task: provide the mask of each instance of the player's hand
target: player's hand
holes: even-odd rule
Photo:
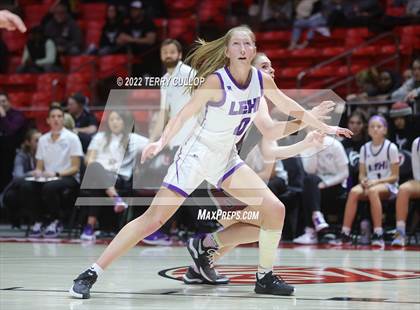
[[[318,131],[310,131],[306,136],[304,140],[305,144],[309,146],[307,147],[316,147],[316,148],[324,146],[323,145],[323,139],[325,136],[325,134]]]
[[[152,158],[158,154],[163,148],[163,146],[161,140],[159,140],[156,142],[150,143],[147,145],[146,146],[142,152],[141,159],[141,164],[142,164],[148,159]]]
[[[369,188],[370,188],[378,184],[379,184],[378,180],[368,180],[366,183],[366,187]]]
[[[326,114],[328,114],[333,111],[336,105],[336,103],[332,101],[323,101],[317,106],[312,109],[311,112],[316,118],[322,121],[325,120],[329,120],[331,117]]]
[[[412,101],[416,99],[418,95],[418,93],[416,89],[414,89],[408,93],[405,98],[405,101]]]
[[[349,129],[336,126],[327,126],[325,133],[329,134],[333,134],[337,136],[343,136],[350,139],[353,136],[353,132],[350,130]]]
[[[17,29],[21,32],[26,32],[27,29],[22,20],[20,17],[6,10],[0,10],[0,28],[3,28],[10,31],[13,31]]]

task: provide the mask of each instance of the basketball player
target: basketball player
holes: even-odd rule
[[[15,14],[10,12],[6,10],[0,10],[0,29],[5,29],[11,31],[13,31],[17,29],[22,33],[26,32],[27,29],[20,17]]]
[[[398,147],[387,139],[385,138],[387,134],[387,123],[384,117],[376,115],[370,118],[368,125],[368,133],[372,140],[363,145],[360,150],[359,169],[359,184],[352,188],[348,196],[346,204],[342,230],[339,238],[331,243],[338,244],[350,244],[352,241],[350,234],[353,221],[355,217],[359,200],[367,198],[369,202],[374,229],[370,245],[383,247],[384,245],[382,222],[382,210],[381,199],[386,199],[398,193],[399,162]]]
[[[247,150],[241,150],[240,157],[245,159],[254,146],[259,148],[264,161],[264,165],[271,171],[273,167],[275,159],[283,159],[294,156],[311,147],[318,147],[322,144],[323,136],[313,132],[300,142],[289,146],[279,147],[275,141],[269,140],[264,137],[261,139],[260,134],[256,137],[250,133],[251,137],[245,136],[245,145],[241,146]],[[252,243],[258,241],[260,227],[251,223],[246,223],[240,226],[243,232],[237,231],[236,236],[244,235],[249,239],[245,240],[239,238],[237,244],[230,246],[221,246],[220,243],[216,254],[213,260],[215,262],[228,252],[238,245],[241,240],[244,243]],[[218,276],[215,282],[210,282],[200,274],[199,266],[193,265],[189,266],[183,277],[184,284],[211,284],[215,285],[228,283],[228,278],[220,274],[215,271]],[[275,71],[269,58],[263,53],[257,53],[252,62],[252,65],[274,78]],[[323,119],[327,113],[331,111],[332,107],[329,102],[324,102],[310,111],[320,119]],[[282,130],[286,136],[307,126],[296,121],[284,122],[284,129]],[[259,114],[264,114],[262,117],[267,119],[263,122],[269,124],[274,122],[271,118],[264,98],[261,98],[260,105]],[[222,219],[218,222],[225,228],[240,222],[240,220],[232,219]],[[232,211],[232,208],[219,204],[219,208],[225,211]],[[221,195],[224,198],[222,193],[218,193],[218,197],[214,197],[216,202]],[[218,232],[214,232],[212,238],[216,238]],[[235,212],[240,212],[236,207]],[[265,162],[271,162],[271,164],[265,164]],[[322,107],[326,107],[328,103],[328,109]]]
[[[319,120],[291,99],[278,90],[272,78],[251,66],[251,62],[256,53],[255,36],[249,28],[243,26],[233,28],[219,39],[209,42],[199,41],[200,45],[189,57],[191,67],[197,70],[197,77],[204,77],[205,81],[193,94],[191,99],[174,119],[170,120],[159,140],[146,146],[142,154],[142,162],[154,156],[161,151],[189,118],[199,113],[197,125],[189,138],[177,152],[174,163],[170,167],[161,188],[156,195],[151,205],[144,214],[124,226],[93,266],[78,276],[70,290],[71,295],[78,298],[89,298],[91,288],[103,270],[146,236],[158,229],[169,219],[193,190],[204,180],[216,185],[248,205],[247,209],[251,211],[259,211],[258,225],[260,229],[259,240],[259,267],[255,291],[262,294],[293,295],[294,288],[275,276],[272,271],[284,220],[284,206],[257,175],[240,160],[235,148],[235,143],[241,139],[249,124],[254,121],[264,135],[271,135],[276,140],[276,127],[265,128],[257,116],[260,99],[264,94],[285,113],[289,114],[328,134],[351,136],[351,132],[347,129],[329,126]],[[231,226],[218,234],[219,241],[206,239],[191,246],[197,253],[196,259],[202,275],[213,283],[218,276],[211,267],[213,255],[218,250],[218,241],[227,246],[237,244],[237,238],[231,238],[240,223]]]

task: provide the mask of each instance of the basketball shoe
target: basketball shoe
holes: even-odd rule
[[[254,291],[258,294],[262,294],[279,295],[288,296],[294,294],[295,288],[284,281],[280,276],[274,275],[272,271],[268,273],[262,278],[258,280],[258,274],[256,274],[257,281],[256,282]]]
[[[199,238],[192,238],[189,239],[187,248],[194,261],[195,264],[201,275],[208,281],[213,283],[217,281],[218,276],[214,268],[214,257],[217,253],[217,248],[211,247],[203,247],[203,239]]]
[[[195,271],[193,267],[190,266],[187,271],[183,276],[183,280],[185,284],[208,284],[215,285],[228,284],[229,282],[229,278],[225,276],[220,274],[215,270],[217,275],[217,280],[214,282],[210,282],[205,279],[201,274]]]
[[[97,274],[94,270],[88,269],[77,277],[78,278],[74,279],[74,283],[72,287],[71,287],[69,291],[70,295],[76,298],[83,299],[89,299],[90,297],[90,290],[94,283],[96,282],[97,278]]]

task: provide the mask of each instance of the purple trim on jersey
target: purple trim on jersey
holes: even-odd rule
[[[218,182],[217,185],[218,188],[220,188],[223,181],[227,179],[230,176],[245,163],[242,160],[241,162],[232,167],[229,171],[226,172]]]
[[[372,156],[376,157],[381,152],[387,141],[386,139],[385,139],[377,153],[375,154],[372,149],[372,142],[370,142],[369,148],[370,150],[370,154],[371,152]]]
[[[227,66],[224,67],[224,68],[227,74],[230,79],[238,89],[244,90],[248,88],[251,82],[252,78],[252,71],[253,69],[251,67],[251,77],[246,85],[243,86],[239,85],[232,75]]]
[[[168,183],[164,182],[163,181],[162,186],[163,186],[175,192],[176,192],[185,197],[186,197],[190,196],[184,191],[178,187]]]
[[[219,79],[221,84],[221,88],[223,92],[223,96],[221,100],[219,101],[208,101],[207,104],[208,105],[215,107],[220,107],[224,105],[226,98],[226,90],[225,90],[223,78],[221,77],[220,73],[216,72],[214,74],[218,76]]]
[[[263,82],[262,75],[260,70],[257,70],[259,82],[260,83],[261,97],[263,97]]]
[[[181,149],[179,151],[177,161],[176,159],[175,164],[176,172],[177,180],[179,183],[179,179],[178,166],[178,162],[181,156],[182,148],[181,146]]]

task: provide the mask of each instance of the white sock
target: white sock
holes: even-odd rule
[[[347,234],[345,235],[350,235],[350,232],[352,230],[348,227],[343,226],[342,229],[342,233]]]
[[[259,260],[258,273],[262,276],[267,273],[273,270],[274,262],[276,258],[277,251],[279,242],[281,238],[282,230],[266,230],[261,227],[259,237]]]
[[[104,270],[98,265],[95,263],[90,267],[90,271],[91,270],[95,271],[98,276],[103,273]]]
[[[383,228],[381,227],[375,227],[374,229],[374,233],[380,236],[383,235]]]
[[[405,221],[397,221],[396,225],[397,229],[398,230],[403,233],[405,234],[406,229],[406,225]]]

